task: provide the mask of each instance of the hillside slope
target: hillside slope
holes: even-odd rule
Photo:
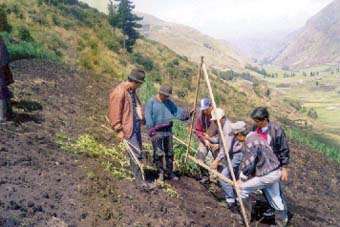
[[[89,132],[105,149],[113,146],[118,149],[119,145],[113,145],[108,132],[100,126],[105,123],[103,116],[106,111],[107,91],[117,82],[105,77],[99,77],[83,72],[75,71],[69,67],[38,60],[15,61],[11,66],[17,82],[13,87],[16,103],[15,107],[16,117],[14,122],[0,127],[1,146],[0,175],[1,198],[0,207],[0,226],[30,225],[35,226],[133,226],[137,225],[162,226],[238,226],[236,220],[230,217],[228,210],[224,207],[223,198],[219,189],[210,188],[210,192],[194,179],[183,176],[179,182],[171,184],[171,191],[157,189],[151,193],[140,192],[130,180],[123,176],[118,177],[114,170],[120,166],[112,159],[112,165],[108,165],[104,156],[94,156],[86,152],[92,149],[93,144],[85,144],[80,154],[75,154],[65,148],[55,139],[59,133],[70,135],[70,141]],[[292,144],[291,178],[286,189],[291,208],[295,215],[292,221],[293,226],[339,226],[340,221],[339,216],[340,204],[337,198],[339,192],[340,168],[338,164],[328,160],[320,154]],[[269,226],[259,222],[259,226]]]
[[[154,40],[165,45],[179,54],[187,57],[192,61],[199,62],[201,56],[206,56],[208,64],[214,67],[222,69],[243,69],[248,60],[238,53],[225,41],[221,41],[203,34],[197,30],[187,26],[163,21],[151,15],[141,13],[140,15],[144,18],[142,32],[147,38]]]
[[[308,67],[328,63],[336,63],[340,62],[340,13],[339,15],[340,7],[340,0],[335,0],[321,11],[309,20],[306,24],[295,36],[275,59],[273,63],[284,66],[288,66],[295,68]]]

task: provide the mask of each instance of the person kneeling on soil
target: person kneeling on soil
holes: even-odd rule
[[[3,123],[7,121],[12,117],[13,113],[12,114],[11,100],[12,94],[8,88],[8,86],[14,82],[13,80],[13,76],[9,67],[9,62],[10,60],[8,51],[2,38],[0,36],[0,123]]]
[[[219,147],[218,142],[218,133],[217,127],[213,127],[216,125],[211,120],[212,116],[211,115],[213,108],[211,100],[207,98],[203,98],[200,102],[199,110],[195,119],[194,128],[194,132],[197,137],[199,141],[199,145],[197,155],[196,153],[196,158],[204,162],[206,161],[206,158],[210,150],[215,159],[217,155],[215,154]],[[208,173],[205,169],[201,169],[202,174],[200,178],[201,183],[205,183],[209,181]],[[213,133],[208,134],[208,130],[209,132],[213,131]]]
[[[112,129],[116,132],[119,139],[127,141],[136,158],[142,161],[145,157],[142,147],[141,125],[144,121],[144,114],[142,111],[142,105],[137,95],[136,90],[143,84],[145,76],[145,71],[138,69],[134,69],[128,77],[128,81],[123,82],[113,89],[110,94],[108,118],[109,118]],[[142,172],[130,153],[130,165],[134,176],[138,185],[143,189],[147,189],[150,185],[143,181]]]
[[[171,180],[178,180],[178,178],[173,172],[173,162],[174,158],[173,149],[173,139],[172,128],[173,124],[172,120],[177,119],[184,121],[188,120],[190,116],[189,112],[179,107],[169,98],[172,94],[172,88],[167,85],[162,85],[159,90],[158,94],[150,99],[147,103],[145,107],[145,113],[146,125],[148,129],[148,133],[151,139],[153,148],[153,159],[156,166],[159,172],[159,178],[162,182],[164,179],[164,174],[166,174],[167,178]],[[163,162],[163,158],[165,154],[166,165],[166,169],[164,169]]]
[[[236,179],[240,178],[239,177],[239,169],[242,158],[245,151],[245,137],[247,134],[246,123],[242,121],[230,124],[232,138],[231,147],[229,151],[229,155]],[[236,194],[232,185],[221,180],[220,179],[220,184],[225,194],[225,198],[229,209],[234,213],[238,213],[238,207],[236,201]],[[223,149],[211,165],[212,169],[217,169],[218,165],[225,159],[225,154]],[[224,165],[225,166],[222,171],[222,175],[230,179],[232,179],[228,166]],[[225,135],[227,138],[231,135]]]
[[[274,153],[278,159],[280,163],[281,173],[281,179],[279,183],[280,185],[280,193],[284,201],[285,209],[288,211],[287,200],[284,194],[283,187],[283,182],[288,182],[288,167],[290,156],[290,151],[287,139],[284,130],[278,123],[274,122],[269,119],[269,113],[266,107],[258,107],[251,112],[251,117],[255,124],[253,130],[262,140],[267,142],[271,147]],[[262,214],[267,217],[272,216],[274,211],[272,207]]]
[[[240,140],[245,140],[245,151],[240,166],[240,180],[237,181],[237,185],[240,190],[240,196],[244,205],[249,219],[251,218],[252,205],[248,195],[258,190],[262,190],[271,206],[275,209],[275,221],[278,226],[286,226],[288,221],[288,217],[284,202],[280,193],[280,186],[279,184],[282,174],[280,167],[280,162],[269,145],[263,140],[260,137],[256,132],[251,132],[246,138],[242,135],[238,136]]]

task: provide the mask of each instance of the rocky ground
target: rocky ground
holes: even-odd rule
[[[139,191],[133,182],[116,178],[102,167],[100,160],[65,152],[56,143],[56,134],[63,133],[76,137],[88,132],[108,145],[107,136],[101,126],[104,122],[108,91],[116,82],[84,72],[80,73],[73,69],[51,63],[34,60],[25,60],[12,63],[12,67],[16,81],[14,87],[16,116],[14,121],[0,127],[0,226],[238,226],[237,222],[231,217],[222,200],[221,193],[215,188],[213,193],[192,178],[182,176],[179,182],[169,182],[178,194],[175,199],[159,188],[149,193]],[[293,213],[292,226],[340,226],[339,179],[340,181],[339,165],[327,159],[317,152],[292,144],[291,177],[286,189]],[[257,223],[262,227],[267,224]]]

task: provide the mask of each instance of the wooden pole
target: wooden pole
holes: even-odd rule
[[[202,72],[203,56],[201,59],[201,62],[199,66],[199,71],[197,77],[198,77],[197,82],[195,98],[194,105],[194,109],[196,109],[198,98],[200,83]],[[185,157],[185,164],[187,161],[188,155],[190,148],[192,139],[192,135],[195,122],[195,118],[197,114],[195,112],[192,117],[192,120],[190,128],[190,132],[189,136],[187,149]]]
[[[229,171],[231,175],[235,186],[235,190],[238,198],[241,210],[241,213],[243,217],[246,227],[249,227],[249,225],[247,217],[243,203],[241,199],[240,198],[240,192],[238,187],[237,187],[235,174],[232,166],[229,154],[229,149],[230,145],[225,138],[223,134],[223,131],[221,123],[218,119],[217,123],[224,150],[225,156],[227,160]],[[203,61],[202,68],[204,77],[207,84],[210,97],[211,98],[214,109],[218,108],[217,107],[214,96],[210,81],[208,72],[207,71],[205,63]]]
[[[233,181],[223,175],[217,171],[212,169],[207,165],[203,162],[190,155],[188,155],[188,158],[195,163],[200,166],[209,171],[211,174],[216,176],[223,181],[230,184],[234,186],[234,185]],[[185,143],[185,142],[178,138],[174,136],[174,139],[179,143],[183,145],[188,147],[189,145]],[[196,150],[191,147],[190,149],[193,151],[197,152],[197,150]]]

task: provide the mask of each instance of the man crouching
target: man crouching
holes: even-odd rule
[[[240,190],[240,195],[244,205],[248,214],[249,219],[251,216],[252,205],[249,199],[249,195],[257,190],[262,190],[266,196],[270,204],[275,210],[275,218],[277,226],[286,226],[288,221],[288,217],[280,191],[280,186],[279,184],[281,176],[280,162],[278,160],[271,147],[265,141],[261,139],[257,133],[251,132],[246,138],[241,133],[238,137],[244,137],[239,140],[245,139],[245,147],[244,156],[241,162],[240,169],[240,179],[237,183]]]

